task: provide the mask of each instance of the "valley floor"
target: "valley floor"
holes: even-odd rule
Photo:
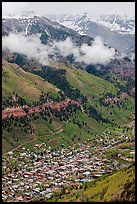
[[[70,189],[84,188],[83,184],[84,185],[96,180],[96,178],[100,178],[104,175],[111,174],[117,170],[126,167],[130,166],[134,160],[134,142],[129,142],[125,139],[121,144],[105,145],[100,144],[98,139],[96,145],[89,141],[78,145],[80,147],[76,148],[75,146],[71,147],[65,147],[62,143],[62,148],[55,151],[51,147],[47,147],[45,143],[39,144],[34,144],[34,151],[31,151],[23,146],[20,152],[12,151],[7,154],[3,156],[3,164],[2,191],[2,195],[3,201],[11,201],[15,202],[20,201],[34,201],[50,199],[54,199],[55,195],[65,194],[67,191],[70,192]],[[113,153],[112,149],[119,151],[124,151],[128,150],[127,154],[129,158],[125,155],[115,155],[115,151]],[[78,194],[75,199],[74,195],[74,201],[78,200]],[[123,185],[127,181],[124,181]]]

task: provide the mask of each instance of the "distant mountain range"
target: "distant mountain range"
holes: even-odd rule
[[[40,38],[43,44],[45,44],[50,41],[54,40],[61,41],[59,40],[64,40],[68,37],[72,37],[70,38],[75,42],[79,44],[84,43],[89,43],[94,39],[88,36],[83,36],[81,35],[77,32],[60,24],[60,23],[55,22],[45,17],[40,16],[36,15],[31,16],[33,17],[18,17],[20,18],[13,17],[3,18],[2,21],[2,34],[3,36],[7,35],[12,32],[13,33],[23,33],[26,35],[41,34],[41,36]]]
[[[126,16],[117,15],[111,14],[113,15],[101,15],[99,19],[98,20],[100,23],[109,28],[113,31],[116,31],[122,34],[135,34],[135,19],[133,16],[132,18],[125,15]]]
[[[25,36],[38,34],[40,38],[42,44],[48,44],[54,41],[64,41],[67,37],[71,38],[73,43],[78,47],[84,44],[91,45],[94,40],[89,34],[90,32],[94,33],[94,37],[100,35],[103,39],[102,35],[107,40],[108,40],[111,45],[115,44],[116,47],[120,47],[122,50],[128,48],[127,51],[129,57],[133,56],[134,52],[134,35],[121,34],[115,31],[110,30],[104,26],[92,21],[87,17],[87,13],[83,16],[76,19],[75,24],[79,25],[85,34],[85,36],[76,31],[77,29],[73,30],[45,17],[34,15],[31,17],[26,17],[14,18],[10,17],[2,19],[2,35],[7,36],[11,33],[24,33]],[[125,76],[134,76],[134,64],[129,58],[128,60],[123,57],[122,56],[119,51],[115,51],[115,56],[118,60],[112,60],[112,62],[107,65],[107,68],[114,70],[114,72],[119,73]],[[67,62],[68,63],[72,63],[76,65],[81,66],[86,68],[86,64],[82,62],[76,62],[71,53],[70,56],[64,57],[58,56],[59,61]],[[105,65],[105,67],[101,65],[96,65],[101,69],[107,70]]]
[[[103,15],[97,18],[91,17],[86,13],[83,14],[85,15],[79,16],[81,15],[76,16],[60,15],[62,16],[50,15],[49,18],[58,22],[80,33],[81,34],[90,36],[94,37],[99,36],[104,40],[107,45],[113,47],[121,52],[128,53],[128,51],[135,43],[135,20],[127,17],[128,16],[123,17],[119,15]]]
[[[8,16],[3,18],[2,34],[5,35],[10,32],[16,32],[14,33],[22,32],[26,32],[26,34],[31,34],[37,32],[42,33],[41,39],[44,34],[44,41],[51,37],[56,38],[56,40],[63,40],[69,35],[73,36],[72,39],[74,38],[74,35],[77,36],[77,40],[79,38],[76,32],[82,35],[86,35],[92,38],[99,36],[102,38],[107,45],[116,49],[121,52],[130,56],[134,54],[135,40],[135,21],[134,17],[130,17],[118,15],[110,14],[112,15],[102,15],[99,17],[90,17],[86,12],[82,15],[46,15],[46,17],[42,17],[36,14],[36,13],[32,11],[30,12],[26,12],[21,14],[17,17]],[[57,34],[57,32],[53,32],[53,29],[61,29],[61,35]],[[85,41],[88,42],[82,36],[81,38]],[[52,24],[52,29],[50,28]],[[37,24],[42,24],[40,25]]]

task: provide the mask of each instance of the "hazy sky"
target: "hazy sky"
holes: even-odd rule
[[[46,16],[46,14],[71,14],[73,15],[78,14],[82,14],[86,12],[91,16],[97,16],[101,14],[106,14],[110,13],[119,14],[125,14],[129,16],[134,16],[135,14],[135,2],[2,2],[2,15],[5,16],[9,14],[17,15],[19,13],[25,11],[33,11],[40,15],[42,15]]]

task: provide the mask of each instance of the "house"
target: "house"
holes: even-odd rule
[[[19,201],[23,201],[23,197],[21,196],[20,196],[16,199]]]

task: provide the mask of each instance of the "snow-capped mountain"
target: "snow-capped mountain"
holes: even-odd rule
[[[91,17],[85,13],[81,16],[68,16],[64,15],[60,16],[50,16],[51,19],[63,24],[63,25],[72,29],[83,35],[87,35],[93,37],[100,36],[108,46],[110,46],[120,51],[121,52],[127,53],[127,52],[131,46],[135,46],[135,20],[133,19],[125,18],[121,16],[117,15],[110,15],[106,16],[104,15],[97,18]]]
[[[22,33],[20,34],[26,37],[29,36],[34,36],[36,35],[40,40],[42,44],[46,44],[50,46],[56,42],[62,42],[67,39],[71,39],[71,40],[74,45],[79,47],[83,44],[91,45],[94,39],[93,38],[86,35],[81,35],[77,32],[58,23],[47,18],[42,16],[35,15],[31,17],[13,17],[3,18],[2,21],[2,36],[8,36],[10,33],[15,34]],[[68,58],[56,53],[57,54],[57,58],[61,61],[72,62],[72,60],[75,64],[73,57],[73,56],[68,57]],[[76,62],[77,65],[80,62]],[[53,57],[54,59],[54,56],[50,57],[52,58]]]
[[[126,16],[116,15],[101,15],[99,19],[98,18],[99,23],[100,23],[105,26],[109,28],[110,30],[120,32],[118,33],[125,34],[131,34],[131,35],[135,34],[135,19],[133,16],[132,18],[125,15]]]
[[[45,17],[44,17],[36,15],[31,17],[12,18],[14,17],[7,18],[3,18],[2,21],[2,34],[3,36],[8,35],[11,33],[24,33],[26,36],[38,34],[42,43],[47,44],[54,41],[62,41],[70,37],[75,45],[79,47],[83,44],[92,45],[92,44],[94,40],[91,36],[87,35],[81,35],[77,32],[76,31],[62,25]],[[86,13],[84,16],[77,18],[77,21],[74,21],[82,28],[83,25],[83,31],[84,29],[87,33],[91,30],[92,32],[94,27],[94,32],[96,37],[96,33],[101,33],[101,35],[104,30],[104,35],[108,34],[106,35],[109,39],[112,32],[113,31],[108,32],[108,28],[102,25],[98,25],[97,23],[91,21],[91,19],[87,17]],[[134,63],[131,62],[131,60],[126,61],[128,60],[123,59],[123,61],[121,60],[121,56],[119,52],[117,51],[115,52],[115,56],[117,59],[116,63],[117,62],[120,63],[120,68],[123,70],[128,69],[129,71],[129,75],[134,74]],[[74,60],[73,55],[73,54],[68,55],[67,57],[59,55],[57,60],[77,65],[78,67],[82,66],[83,68],[87,66],[88,63],[78,62]],[[110,67],[108,63],[108,67],[112,70],[111,68],[113,68],[117,73],[119,69],[119,66],[115,63],[115,59],[111,61],[111,65]],[[119,39],[119,42],[122,43],[122,40]],[[119,34],[119,35],[124,36],[126,35]],[[120,72],[123,74],[123,71]],[[131,44],[130,42],[130,46],[131,48]],[[101,63],[100,66],[102,67]]]
[[[92,37],[86,36],[82,36],[77,32],[60,24],[45,17],[35,15],[31,17],[17,17],[19,18],[13,17],[3,18],[2,21],[2,36],[7,35],[12,32],[13,33],[25,33],[25,35],[27,35],[40,34],[40,38],[42,43],[45,44],[49,41],[53,41],[54,40],[58,41],[60,40],[64,40],[68,37],[71,37],[73,41],[79,45],[82,43],[92,43],[90,42],[94,39]]]
[[[81,18],[85,20],[89,20],[97,23],[103,25],[113,31],[117,31],[118,33],[125,34],[129,34],[134,35],[135,33],[135,18],[134,16],[130,17],[126,15],[113,15],[115,14],[107,15],[101,15],[98,17],[89,16],[87,13],[82,14],[84,15],[75,15],[77,16],[71,15],[48,15],[49,18],[56,21],[57,22],[61,23],[66,26],[73,28],[74,25],[74,28],[77,28],[76,23],[79,18]]]

